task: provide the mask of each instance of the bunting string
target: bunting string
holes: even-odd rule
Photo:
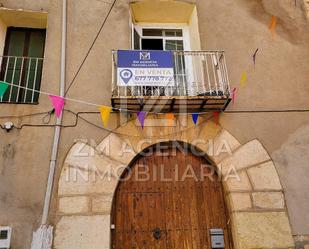
[[[142,128],[144,128],[144,124],[147,114],[164,114],[170,125],[174,123],[174,113],[164,113],[147,111],[139,111],[127,109],[119,108],[115,108],[82,100],[71,98],[59,96],[51,93],[33,89],[28,88],[24,86],[16,85],[14,83],[2,82],[0,80],[0,97],[3,96],[10,86],[15,87],[37,93],[43,94],[48,96],[54,108],[56,116],[59,117],[63,111],[64,107],[66,101],[70,101],[78,103],[97,107],[100,111],[102,122],[104,127],[107,127],[110,116],[110,113],[114,110],[122,112],[129,112],[136,113],[138,121],[139,121]],[[269,29],[273,38],[274,36],[277,24],[277,16],[272,16],[269,25]],[[247,84],[248,79],[247,70],[244,70],[241,75],[240,80],[240,86],[243,87]],[[192,115],[192,120],[195,125],[198,123],[198,119],[200,114],[207,114],[212,111],[205,111],[207,112],[191,113],[185,113]],[[254,66],[256,65],[257,55],[261,48],[257,48],[253,53],[252,58]],[[235,103],[236,96],[236,92],[237,88],[234,88],[231,93],[232,103]],[[213,112],[214,118],[217,125],[219,121],[219,116],[220,112]]]
[[[113,110],[123,112],[127,112],[134,113],[138,114],[140,111],[130,109],[122,108],[115,108],[110,106],[94,103],[77,99],[66,97],[62,97],[49,92],[42,91],[38,90],[31,89],[26,87],[17,85],[12,83],[5,82],[1,82],[4,84],[10,86],[18,87],[22,89],[32,91],[36,93],[38,93],[49,96],[56,96],[63,99],[65,102],[69,101],[92,106],[97,107],[99,110],[102,106],[106,107],[111,108],[111,112]],[[144,111],[148,114],[159,114],[166,115],[167,113],[156,112],[148,111]],[[203,112],[199,112],[199,114],[208,114],[213,112],[211,111],[207,111]],[[188,112],[185,114],[192,114],[194,113]],[[0,91],[1,89],[1,85],[3,84],[0,84]],[[1,94],[0,96],[1,98]]]
[[[252,51],[252,60],[254,68],[254,70],[257,63],[257,58],[260,53],[263,52],[263,48],[265,47],[265,43],[269,44],[269,40],[263,37],[260,42],[261,43],[262,43],[259,47]],[[250,81],[250,74],[248,77],[248,74],[252,72],[252,69],[247,68],[241,72],[239,83],[241,89],[242,88],[248,84],[248,81]],[[268,29],[273,39],[274,39],[275,32],[277,25],[277,17],[275,16],[271,16],[268,27]],[[236,94],[236,90],[235,92],[231,92],[232,101],[233,103],[235,102]]]
[[[64,128],[69,128],[76,127],[77,123],[78,123],[78,119],[80,119],[91,125],[97,127],[95,128],[101,129],[106,131],[120,136],[132,137],[141,138],[139,137],[141,136],[127,133],[118,132],[114,130],[108,129],[91,122],[85,118],[80,115],[83,114],[97,114],[100,112],[78,112],[76,113],[70,110],[64,109],[64,111],[68,112],[76,116],[76,120],[75,120],[74,124],[68,125],[56,125],[58,124],[50,125],[52,124],[47,125],[39,124],[35,125],[31,124],[23,124],[19,126],[18,126],[14,128],[21,129],[24,127],[53,127],[58,126]],[[171,136],[183,133],[184,131],[188,131],[189,130],[194,129],[198,126],[200,127],[204,125],[208,122],[213,118],[213,114],[212,116],[205,117],[202,122],[196,125],[191,125],[184,129],[177,129],[173,132],[168,133],[164,134],[147,136],[142,136],[145,138],[161,138],[167,136]],[[1,125],[0,127],[4,129]]]

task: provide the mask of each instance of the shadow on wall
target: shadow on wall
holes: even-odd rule
[[[308,234],[309,228],[309,222],[308,224],[309,216],[307,210],[309,210],[309,192],[304,190],[309,188],[309,172],[308,168],[309,156],[309,124],[305,126],[303,126],[290,135],[287,141],[283,144],[279,150],[275,151],[272,155],[282,182],[284,186],[289,214],[292,221],[292,229],[294,234]]]
[[[265,18],[270,20],[271,16],[277,16],[277,28],[278,30],[277,35],[279,35],[290,43],[294,44],[298,44],[309,40],[309,27],[308,22],[304,8],[302,0],[290,0],[286,1],[278,0],[255,0],[256,4],[252,4],[250,12],[255,19],[259,22],[265,22]],[[247,4],[247,0],[243,0]],[[269,25],[268,21],[265,25]]]

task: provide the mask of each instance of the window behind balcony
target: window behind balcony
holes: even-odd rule
[[[159,28],[140,25],[135,25],[134,30],[133,44],[135,50],[155,50],[178,51],[184,51],[184,40],[189,37],[184,37],[184,33],[183,28]],[[172,94],[182,95],[186,94],[187,88],[187,83],[186,62],[183,54],[179,53],[174,55],[174,76],[177,87]],[[143,87],[143,95],[167,95],[166,87],[151,87]]]
[[[4,52],[1,61],[1,65],[0,80],[11,84],[5,94],[0,101],[8,103],[21,103],[34,104],[38,102],[41,81],[43,61],[46,29],[15,28],[10,27],[7,30]]]
[[[184,50],[183,39],[183,29],[169,29],[147,28],[140,28],[140,27],[135,29],[134,45],[134,49],[149,50]]]

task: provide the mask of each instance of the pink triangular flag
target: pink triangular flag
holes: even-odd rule
[[[61,114],[64,107],[65,102],[64,98],[59,96],[53,95],[49,95],[49,97],[55,110],[56,116],[59,117],[60,117]]]
[[[147,114],[146,112],[142,111],[140,112],[138,112],[137,115],[139,121],[142,127],[143,128],[144,128],[144,124],[145,118]]]
[[[220,124],[219,123],[219,114],[221,113],[217,112],[213,112],[214,122],[215,120],[216,125]]]

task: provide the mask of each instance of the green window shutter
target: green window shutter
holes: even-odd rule
[[[42,59],[44,55],[45,37],[45,30],[35,29],[13,28],[8,28],[4,54],[4,56],[13,56],[11,57],[4,57],[0,74],[1,80],[11,83],[15,85],[20,85],[35,90],[39,90],[41,81],[43,61]],[[37,103],[38,101],[39,94],[30,90],[21,89],[19,86],[10,86],[6,93],[2,98],[2,102],[23,103]]]

